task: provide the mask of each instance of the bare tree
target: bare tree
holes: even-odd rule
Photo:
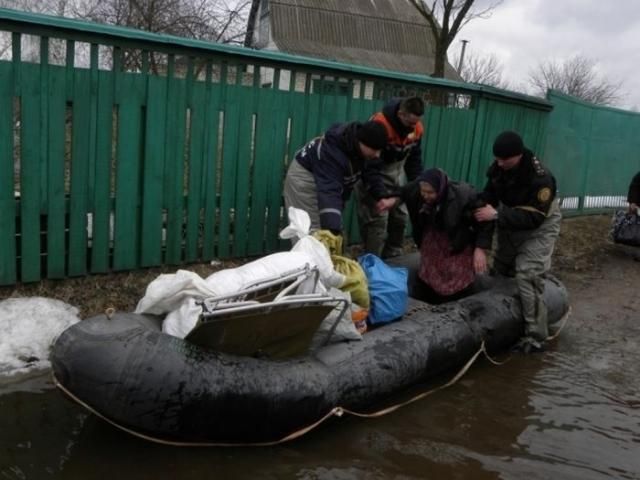
[[[160,33],[215,42],[241,44],[245,38],[246,18],[251,1],[246,0],[78,0],[79,4],[75,11],[75,16],[97,22],[130,27],[155,33]],[[123,68],[127,70],[139,70],[142,66],[142,57],[140,51],[124,51]],[[162,62],[160,55],[154,54],[150,56],[150,66],[153,72],[158,72],[158,64]]]
[[[504,66],[500,61],[495,54],[481,55],[471,52],[467,52],[465,56],[463,65],[458,73],[465,82],[489,85],[497,88],[506,89],[511,88],[510,84],[504,77]],[[459,64],[459,53],[453,59],[454,65]]]
[[[77,12],[77,16],[99,22],[131,27],[143,30],[223,43],[241,43],[244,39],[246,16],[251,0],[234,1],[230,0],[81,0]]]
[[[246,18],[251,1],[247,0],[39,0],[0,0],[0,6],[17,10],[80,18],[101,23],[125,26],[153,32],[224,43],[243,43],[246,26]],[[123,60],[123,69],[134,70],[141,68],[141,52],[127,51]],[[52,59],[61,61],[65,58],[64,43],[50,40],[50,55]],[[29,41],[23,49],[23,58],[34,61],[38,54],[38,43]],[[10,39],[0,41],[0,58],[6,57],[10,50]],[[157,72],[157,55],[151,55],[151,68]],[[76,57],[82,56],[87,52],[76,52]]]
[[[32,0],[0,0],[0,7],[29,12],[50,14],[60,16],[71,16],[72,4],[73,0],[51,0],[35,2]],[[39,43],[35,41],[35,37],[27,37],[27,41],[23,45],[23,58],[28,61],[34,61],[39,55]],[[64,56],[64,49],[61,43],[51,40],[49,44],[50,56],[56,61],[60,61]],[[11,48],[11,39],[7,34],[0,42],[0,58],[6,59]]]
[[[616,105],[622,98],[622,82],[612,83],[599,73],[596,61],[580,54],[563,61],[550,60],[542,62],[533,70],[529,74],[529,83],[535,94],[544,97],[548,89],[553,89],[578,98],[591,103],[602,105]]]
[[[438,77],[444,77],[448,49],[462,27],[475,18],[487,18],[495,7],[501,4],[503,0],[496,0],[492,2],[485,8],[478,10],[472,8],[476,0],[410,0],[427,22],[434,37],[434,70],[431,76]],[[431,6],[427,5],[431,1]]]

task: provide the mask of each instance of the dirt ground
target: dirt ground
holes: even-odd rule
[[[565,219],[554,256],[552,272],[562,280],[570,291],[572,303],[588,301],[595,293],[614,300],[637,296],[637,287],[640,283],[640,262],[634,260],[635,253],[632,248],[624,250],[608,241],[610,215],[597,215]],[[144,294],[147,285],[160,274],[174,272],[177,267],[161,267],[132,272],[99,275],[55,281],[48,280],[37,283],[0,288],[0,299],[11,297],[38,296],[58,299],[78,307],[82,318],[103,312],[109,306],[121,311],[133,310],[138,301]],[[217,265],[197,264],[185,267],[204,277],[219,269],[233,267],[241,264],[243,260],[221,262]],[[620,302],[611,301],[613,308]]]

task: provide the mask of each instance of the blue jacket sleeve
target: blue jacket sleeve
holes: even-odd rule
[[[313,173],[315,178],[319,213],[321,228],[336,231],[342,231],[342,212],[344,208],[343,193],[343,188],[344,168],[339,160],[331,148],[323,148],[321,157],[314,167]]]

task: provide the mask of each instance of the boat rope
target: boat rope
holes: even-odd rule
[[[53,376],[53,383],[73,400],[101,419],[118,428],[140,438],[157,443],[171,446],[192,447],[260,447],[273,446],[291,441],[304,435],[313,430],[332,417],[341,417],[346,414],[362,418],[376,418],[386,415],[453,385],[459,381],[482,354],[494,365],[501,365],[507,362],[510,357],[501,362],[495,360],[488,354],[484,339],[479,348],[454,377],[444,384],[421,393],[405,401],[374,412],[367,413],[359,412],[338,406],[333,408],[322,417],[311,424],[274,441],[237,443],[238,442],[196,442],[174,441],[162,439],[141,433],[124,426],[105,416],[81,400],[67,389]],[[566,325],[571,311],[570,307],[561,320],[560,326],[553,336],[548,337],[547,341],[555,339]]]
[[[557,331],[552,335],[549,336],[544,340],[549,341],[553,340],[558,337],[560,333],[564,328],[568,322],[572,310],[570,306],[569,307],[561,319]]]
[[[483,352],[486,354],[485,342],[483,341],[479,349],[452,379],[444,384],[419,394],[406,401],[402,402],[372,413],[362,413],[339,407],[344,413],[363,418],[375,418],[380,417],[395,411],[400,408],[415,402],[455,384],[468,370]]]

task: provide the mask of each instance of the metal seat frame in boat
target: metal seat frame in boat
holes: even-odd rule
[[[318,268],[306,266],[278,276],[263,280],[233,294],[205,299],[202,303],[203,311],[197,324],[185,339],[190,343],[217,351],[245,356],[276,358],[283,358],[303,355],[308,352],[313,336],[322,322],[332,311],[336,310],[335,318],[323,344],[328,343],[338,324],[349,308],[349,302],[343,298],[338,298],[322,293],[295,294],[297,287],[307,280],[313,281],[312,291],[318,283]],[[264,301],[265,297],[273,300]]]

